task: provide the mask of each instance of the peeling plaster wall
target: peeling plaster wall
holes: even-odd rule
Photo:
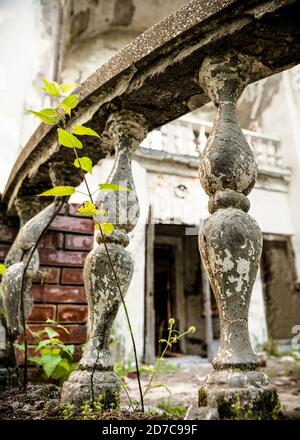
[[[65,40],[66,50],[76,43],[80,43],[85,40],[99,35],[112,30],[128,30],[139,34],[165,17],[178,9],[188,2],[188,0],[67,0],[65,11]]]
[[[2,0],[0,12],[0,45],[1,49],[0,70],[0,99],[1,103],[0,112],[1,123],[0,130],[1,159],[0,166],[0,192],[2,191],[6,182],[19,150],[26,142],[39,124],[31,115],[24,113],[27,108],[39,108],[48,104],[39,88],[42,84],[42,78],[52,79],[55,75],[56,65],[56,40],[58,29],[58,4],[56,0],[42,4],[38,1],[32,0]]]
[[[63,63],[62,78],[62,82],[74,82],[79,83],[85,80],[90,75],[100,66],[113,56],[120,49],[137,37],[138,33],[130,31],[113,30],[84,41],[80,44],[74,45],[66,56]]]
[[[287,196],[276,201],[270,191],[266,200],[267,206],[263,210],[265,220],[270,219],[269,213],[269,209],[273,203],[280,203],[281,209],[281,214],[277,220],[280,225],[280,229],[291,230],[287,233],[293,234],[292,241],[295,252],[298,278],[300,277],[300,206],[299,199],[300,177],[300,140],[299,136],[300,120],[300,66],[296,66],[284,72],[270,77],[249,86],[247,88],[241,99],[239,107],[239,114],[243,128],[251,128],[273,136],[279,138],[282,144],[283,159],[285,163],[291,170],[291,179]],[[288,225],[284,225],[285,219],[284,213],[288,213],[289,217]],[[261,200],[260,204],[262,209],[264,205]],[[262,229],[266,228],[265,221]]]

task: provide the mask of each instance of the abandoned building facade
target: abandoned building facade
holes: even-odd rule
[[[126,248],[134,260],[134,270],[126,298],[136,340],[139,358],[150,362],[159,351],[159,341],[170,317],[174,317],[180,331],[194,325],[198,330],[186,338],[176,350],[180,353],[206,357],[216,353],[219,345],[220,324],[217,304],[206,275],[204,250],[200,258],[198,246],[199,227],[217,208],[208,209],[208,199],[214,192],[199,184],[199,153],[202,157],[217,112],[212,101],[203,106],[196,94],[187,102],[188,112],[174,121],[155,127],[132,153],[132,170],[141,212],[137,225],[129,231],[129,244]],[[251,205],[249,213],[257,222],[263,234],[263,247],[249,308],[249,333],[253,349],[258,350],[271,339],[286,347],[291,343],[294,327],[300,324],[300,219],[299,196],[300,174],[300,150],[298,130],[300,117],[300,67],[296,66],[274,75],[258,75],[259,81],[247,85],[237,104],[238,120],[258,166],[257,180],[249,198]],[[0,191],[4,192],[8,178],[21,146],[25,145],[36,127],[25,109],[44,107],[49,104],[37,91],[42,79],[56,79],[64,83],[82,83],[110,58],[148,28],[186,4],[185,0],[147,2],[143,0],[95,2],[91,0],[68,1],[62,12],[57,2],[33,2],[28,9],[23,1],[16,1],[4,3],[5,20],[0,41],[10,41],[0,65],[1,98],[4,103],[0,136],[2,145],[6,145],[1,161]],[[28,321],[38,326],[42,322],[40,316],[69,324],[78,345],[84,342],[87,308],[81,271],[87,251],[98,244],[94,241],[92,221],[79,217],[76,205],[86,201],[78,192],[69,198],[69,207],[60,211],[40,248],[41,270],[49,269],[48,275],[36,277],[32,289],[35,305]],[[122,307],[114,323],[113,338],[117,357],[127,360],[132,356],[132,348]],[[111,174],[115,159],[107,147],[102,158],[93,168],[93,175],[86,176],[92,191]],[[2,227],[0,257],[4,260],[18,229],[18,223],[11,220]],[[15,28],[20,24],[10,16],[12,5],[20,11],[20,17],[28,16],[21,42]],[[19,44],[20,58],[12,60],[10,53]],[[201,86],[210,90],[203,73]],[[15,86],[18,91],[11,100],[10,89]],[[30,53],[30,62],[22,53]],[[142,100],[136,105],[136,112],[142,105]],[[119,94],[125,85],[119,83]],[[15,77],[7,76],[13,70]],[[120,184],[128,185],[125,178]]]

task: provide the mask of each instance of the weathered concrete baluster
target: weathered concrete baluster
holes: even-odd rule
[[[271,417],[278,401],[276,391],[270,384],[266,375],[259,371],[259,362],[250,345],[248,330],[248,310],[252,289],[258,268],[262,247],[262,234],[256,222],[247,212],[250,206],[247,196],[254,186],[257,175],[257,169],[253,153],[239,126],[236,115],[236,102],[254,71],[263,68],[256,60],[235,52],[223,55],[209,57],[204,60],[199,73],[199,84],[217,107],[217,114],[213,129],[203,152],[200,165],[200,181],[209,197],[209,210],[212,215],[203,224],[199,238],[200,253],[210,280],[218,306],[221,330],[219,351],[213,361],[214,372],[208,375],[205,385],[199,390],[199,406],[208,406],[217,407],[221,418],[234,417],[259,417],[266,418]]]
[[[90,252],[85,261],[84,270],[84,281],[89,307],[89,340],[83,356],[77,369],[64,384],[62,392],[62,402],[71,402],[81,406],[82,402],[95,400],[102,396],[105,406],[117,401],[120,385],[113,371],[113,364],[109,346],[112,325],[122,300],[111,268],[100,232],[98,232],[96,237],[98,245]],[[108,192],[100,192],[96,202],[97,207],[105,210],[109,213],[106,222],[113,223],[115,227],[113,233],[104,237],[124,298],[130,283],[133,271],[133,259],[125,248],[129,242],[127,233],[133,230],[139,215],[139,206],[131,169],[132,154],[147,134],[146,122],[142,116],[126,110],[112,114],[109,118],[107,126],[108,133],[114,142],[116,153],[115,162],[107,183],[125,186],[132,191]],[[96,221],[103,222],[103,218],[99,216]]]
[[[57,208],[57,202],[54,202],[42,210],[28,221],[30,212],[25,205],[26,215],[22,209],[22,204],[17,200],[16,206],[21,222],[21,228],[14,242],[7,255],[5,262],[7,270],[2,279],[3,304],[6,314],[7,327],[13,340],[15,340],[24,330],[23,324],[22,301],[22,297],[24,304],[24,314],[26,320],[30,313],[33,303],[30,291],[32,283],[32,279],[39,271],[39,256],[37,248],[32,252],[41,234],[51,219]],[[22,280],[25,267],[29,258],[31,258],[25,275],[25,281],[23,293],[22,292]],[[24,200],[23,204],[26,204],[26,200]]]

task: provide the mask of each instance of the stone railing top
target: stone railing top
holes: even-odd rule
[[[300,0],[193,0],[187,5],[149,29],[128,45],[101,67],[83,83],[77,92],[80,100],[78,107],[68,122],[69,127],[82,122],[102,133],[111,109],[129,109],[142,114],[146,119],[150,130],[169,122],[205,104],[208,100],[195,79],[202,61],[206,55],[220,53],[233,49],[254,57],[265,66],[251,77],[252,82],[300,63],[300,31],[298,20],[300,9]],[[76,185],[80,183],[79,177],[75,176],[72,164],[73,158],[72,152],[59,146],[56,139],[56,128],[41,124],[20,153],[7,183],[2,199],[5,209],[13,214],[15,197],[33,197],[40,192],[52,186],[49,176],[49,166],[65,165],[61,170],[66,185]],[[85,142],[85,154],[89,155],[95,163],[105,156],[112,148],[111,142],[104,135],[101,141],[88,138]]]

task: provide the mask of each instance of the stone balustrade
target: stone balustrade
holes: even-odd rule
[[[142,142],[141,147],[156,151],[159,151],[173,155],[185,155],[197,158],[204,149],[209,135],[213,126],[211,122],[201,120],[191,114],[184,116],[149,133],[146,139]],[[289,170],[284,164],[282,153],[282,145],[279,139],[258,132],[247,130],[243,130],[244,135],[253,151],[259,172],[266,174],[277,175],[289,175]]]
[[[201,153],[200,178],[203,188],[210,197],[209,210],[212,215],[204,223],[199,238],[201,255],[217,300],[221,324],[221,339],[220,350],[213,362],[214,370],[199,392],[199,405],[219,408],[220,417],[232,417],[232,404],[240,402],[243,408],[251,410],[254,418],[270,418],[277,405],[276,392],[259,369],[259,364],[249,342],[247,312],[261,252],[261,232],[256,222],[248,215],[249,201],[247,197],[256,182],[257,170],[253,150],[260,166],[283,170],[279,144],[272,140],[251,134],[252,150],[246,140],[251,135],[238,128],[235,105],[246,84],[284,70],[300,62],[299,0],[231,0],[209,1],[193,0],[182,8],[141,35],[88,78],[78,90],[79,100],[77,108],[66,122],[67,129],[81,123],[101,133],[103,137],[84,140],[84,152],[96,163],[110,152],[115,152],[115,163],[109,178],[110,183],[128,182],[132,191],[119,197],[114,219],[115,231],[106,240],[121,289],[108,263],[104,237],[98,234],[96,246],[85,259],[84,278],[90,317],[90,335],[86,351],[79,366],[64,385],[62,400],[80,405],[84,400],[93,401],[103,394],[108,404],[115,401],[119,388],[114,376],[108,345],[111,327],[121,301],[120,289],[125,296],[132,275],[133,261],[126,249],[128,242],[127,233],[134,228],[138,215],[138,203],[131,172],[132,155],[147,133],[202,106],[210,100],[216,105],[217,116],[207,142],[207,127],[197,125],[195,129],[180,120],[180,130],[168,134],[166,126],[152,136],[161,136],[160,145],[195,156],[196,145]],[[6,312],[11,313],[9,291],[15,291],[18,300],[24,295],[19,281],[11,273],[35,247],[53,206],[39,206],[37,194],[57,184],[78,186],[83,177],[74,172],[72,152],[58,144],[56,128],[42,124],[20,153],[8,181],[1,200],[1,210],[8,216],[23,215],[17,205],[20,199],[27,218],[15,243],[22,256],[14,258],[5,278]],[[107,203],[109,212],[114,210],[106,193],[103,199],[95,201],[100,208]],[[17,335],[22,327],[11,315],[8,320]],[[129,210],[133,216],[130,221],[120,222],[120,216],[128,219]],[[26,274],[29,284],[31,274],[29,269]]]

